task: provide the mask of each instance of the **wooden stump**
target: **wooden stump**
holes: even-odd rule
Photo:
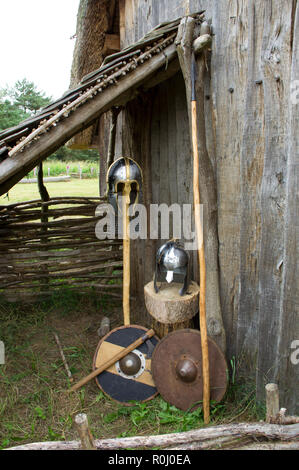
[[[187,328],[194,328],[194,316],[198,313],[199,297],[199,287],[196,283],[192,281],[189,286],[187,295],[180,296],[179,291],[181,287],[181,284],[175,283],[168,284],[164,283],[157,294],[155,291],[153,281],[144,286],[145,303],[147,310],[152,318],[152,327],[155,331],[158,337],[162,338],[169,333],[175,330]]]

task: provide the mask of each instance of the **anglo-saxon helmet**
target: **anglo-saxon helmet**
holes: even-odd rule
[[[128,157],[121,157],[112,163],[107,172],[107,191],[108,201],[114,208],[116,214],[120,208],[119,198],[124,194],[125,187],[130,186],[130,190],[129,194],[130,200],[129,204],[135,204],[141,200],[142,192],[142,186],[143,180],[141,168],[134,160]]]

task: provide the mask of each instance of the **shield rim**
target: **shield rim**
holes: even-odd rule
[[[101,346],[101,345],[105,340],[108,337],[114,332],[118,330],[130,328],[136,328],[141,329],[145,331],[149,331],[149,328],[144,327],[136,324],[132,324],[128,325],[123,325],[119,327],[117,327],[111,330],[102,338],[100,339],[93,357],[92,365],[92,369],[94,370],[96,369],[95,364],[98,352]],[[117,403],[124,406],[134,406],[134,403],[122,402],[113,398],[102,388],[97,380],[96,376],[95,379],[96,384],[101,391],[112,400]],[[151,400],[156,397],[159,393],[155,383],[154,383],[156,390],[156,392],[152,395],[144,400],[138,400],[138,402],[143,403],[144,403]],[[157,335],[152,336],[157,340],[159,344],[160,340]]]
[[[152,374],[155,385],[161,396],[165,401],[175,406],[179,409],[183,409],[168,400],[168,398],[162,395],[155,379],[154,372],[155,364],[156,359],[158,362],[159,354],[158,346],[161,347],[161,343],[163,346],[164,341],[170,337],[168,336],[174,336],[180,333],[195,333],[201,337],[200,330],[192,328],[187,328],[183,329],[175,330],[169,333],[160,340],[157,346],[153,352],[152,359]],[[219,352],[223,360],[226,367],[226,382],[224,390],[220,399],[218,399],[216,403],[220,403],[223,399],[226,393],[228,388],[229,382],[227,374],[228,368],[226,359],[224,354],[221,349],[214,340],[208,337],[208,341],[212,343]],[[199,405],[192,405],[192,403],[188,409],[195,410]],[[203,353],[200,349],[200,355]],[[156,358],[157,355],[157,360]]]

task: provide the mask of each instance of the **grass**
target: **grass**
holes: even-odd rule
[[[109,315],[112,329],[122,324],[122,315],[121,306],[107,298],[101,298],[71,293],[66,289],[48,300],[30,305],[9,304],[2,301],[0,305],[0,339],[5,342],[6,363],[0,367],[0,448],[6,448],[23,443],[53,440],[68,440],[79,439],[72,423],[74,415],[80,412],[87,413],[94,438],[104,438],[186,431],[204,425],[201,407],[192,412],[184,412],[167,403],[159,396],[145,403],[134,403],[129,407],[117,403],[105,396],[93,381],[73,394],[66,394],[69,383],[53,334],[54,330],[58,334],[67,360],[76,382],[91,371],[93,356],[99,339],[96,333],[103,315]],[[235,381],[230,386],[223,402],[211,405],[211,424],[217,424],[243,420],[257,420],[264,417],[264,410],[256,405],[254,387],[247,378],[239,383]]]
[[[69,175],[74,174],[80,174],[80,167],[82,173],[85,178],[94,178],[98,176],[99,170],[99,165],[97,162],[83,161],[68,161],[70,162],[55,160],[46,160],[43,164],[43,174],[45,177],[50,176],[56,176],[65,175],[69,173]],[[36,175],[33,169],[27,176],[28,178],[32,178]]]
[[[80,179],[74,178],[69,181],[59,182],[47,182],[46,185],[50,197],[61,196],[72,196],[95,197],[99,197],[99,182],[97,178],[91,179]],[[0,196],[0,204],[8,204],[38,199],[40,199],[40,197],[36,183],[26,183],[28,184],[18,183],[9,191],[9,199],[5,196]]]

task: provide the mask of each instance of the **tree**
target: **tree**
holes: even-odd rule
[[[41,108],[49,104],[51,101],[51,97],[46,97],[44,93],[39,91],[34,83],[29,81],[25,78],[17,81],[13,87],[4,88],[0,90],[0,131],[17,125],[24,120],[34,114]]]
[[[7,96],[11,99],[12,103],[22,110],[25,113],[36,114],[37,111],[51,102],[51,98],[45,96],[45,92],[38,91],[36,85],[25,78],[23,80],[18,80],[12,88],[7,88],[5,91]]]
[[[29,113],[23,112],[20,108],[13,104],[8,100],[2,100],[2,102],[0,98],[0,131],[15,126],[25,119],[30,116]]]

